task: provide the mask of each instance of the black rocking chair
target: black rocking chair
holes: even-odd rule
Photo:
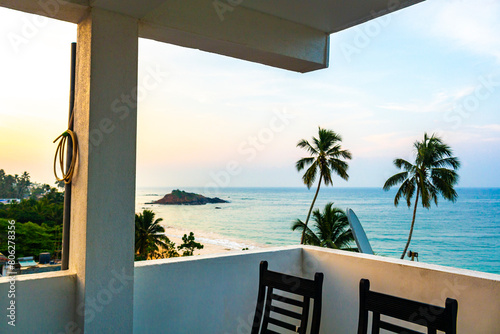
[[[314,280],[305,279],[267,270],[268,266],[267,260],[260,263],[260,275],[258,296],[257,303],[251,334],[265,333],[276,334],[279,333],[267,328],[270,324],[274,326],[277,331],[279,327],[285,330],[282,334],[292,332],[305,334],[307,328],[311,299],[314,300],[310,334],[319,334],[321,312],[323,273],[316,273]],[[286,292],[286,296],[276,293],[277,290]],[[294,297],[299,295],[299,299]],[[280,318],[275,318],[276,314]]]
[[[358,334],[366,334],[368,327],[368,313],[370,310],[373,314],[372,325],[372,334],[378,334],[381,328],[395,333],[416,334],[423,334],[423,333],[381,320],[379,316],[383,315],[426,327],[428,334],[436,334],[438,330],[442,331],[447,334],[456,334],[456,327],[458,308],[458,304],[455,299],[447,298],[445,304],[445,308],[376,292],[370,290],[370,282],[366,279],[361,279],[360,284],[360,303],[358,329]]]

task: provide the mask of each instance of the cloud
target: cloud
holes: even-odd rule
[[[500,142],[500,124],[487,124],[483,125],[469,125],[464,127],[459,131],[455,130],[451,131],[440,131],[440,135],[446,139],[444,140],[453,146],[456,144],[461,145],[477,145],[481,143],[493,143]]]
[[[359,141],[355,144],[355,148],[352,149],[356,151],[358,156],[367,157],[391,157],[407,154],[409,159],[411,158],[412,150],[412,145],[416,138],[412,135],[409,135],[405,132],[400,131],[398,132],[391,132],[374,134],[361,137]],[[405,155],[404,158],[407,158]]]
[[[500,132],[500,124],[487,124],[489,125],[475,126],[474,127],[474,128],[482,130],[489,130],[495,132]]]
[[[459,88],[453,91],[442,91],[435,94],[428,100],[417,100],[407,103],[394,103],[392,102],[377,106],[380,108],[388,110],[409,112],[418,113],[440,112],[444,112],[452,109],[457,102],[464,97],[469,95],[474,92],[474,86],[468,86]]]
[[[426,10],[420,14],[425,15],[425,20],[418,20],[421,28],[427,27],[421,30],[433,35],[438,38],[450,41],[458,48],[465,49],[471,52],[494,58],[498,62],[500,62],[500,39],[498,33],[500,30],[500,2],[496,0],[477,0],[443,1],[429,2],[422,4],[422,10]]]

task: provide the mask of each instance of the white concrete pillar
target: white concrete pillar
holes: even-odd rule
[[[79,151],[72,192],[71,229],[69,268],[77,273],[76,324],[85,333],[133,333],[134,226],[136,159],[137,91],[138,37],[137,19],[94,8],[84,20],[78,24],[77,73],[75,111],[75,131],[78,137]]]

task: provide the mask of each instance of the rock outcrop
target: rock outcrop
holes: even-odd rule
[[[228,203],[228,201],[223,200],[217,197],[213,198],[206,197],[202,195],[187,192],[180,190],[173,190],[172,193],[166,195],[162,198],[156,201],[149,204],[177,205],[203,205],[209,203]]]

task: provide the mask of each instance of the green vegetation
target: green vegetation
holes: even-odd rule
[[[4,170],[0,170],[0,198],[16,198],[22,200],[18,203],[6,204],[0,204],[0,252],[7,253],[7,235],[8,221],[13,219],[16,223],[16,257],[34,256],[36,260],[41,252],[50,252],[53,257],[60,254],[62,239],[62,230],[64,203],[64,194],[56,189],[46,184],[31,183],[29,173],[25,172],[20,176],[5,174]],[[203,245],[195,241],[194,234],[184,235],[182,244],[178,247],[164,235],[165,229],[159,224],[163,219],[155,219],[155,214],[151,211],[145,210],[140,214],[135,215],[135,242],[136,260],[174,257],[179,256],[178,251],[183,251],[183,256],[193,255],[195,249],[202,249]],[[62,188],[65,184],[58,182],[57,187]]]
[[[183,256],[192,256],[195,250],[198,249],[203,249],[203,245],[195,241],[194,233],[190,231],[190,235],[185,234],[182,238],[183,244],[182,243],[179,247],[178,245],[178,250],[180,251],[184,249],[183,254]]]
[[[7,251],[7,220],[15,220],[16,232],[16,257],[33,256],[37,257],[42,252],[50,252],[53,257],[60,252],[62,236],[62,225],[63,195],[52,188],[51,191],[38,200],[32,198],[23,200],[19,203],[13,203],[9,205],[0,205],[0,224],[0,252]]]
[[[0,218],[14,219],[18,223],[24,223],[31,222],[40,225],[45,224],[51,227],[58,226],[62,226],[64,199],[64,193],[58,192],[56,188],[52,188],[39,197],[33,196],[27,199],[23,199],[20,203],[13,203],[9,205],[0,205]]]
[[[351,229],[350,229],[347,217],[344,211],[337,207],[333,207],[333,203],[327,203],[322,213],[318,208],[312,213],[314,223],[312,229],[299,219],[294,222],[292,226],[292,230],[302,230],[305,235],[304,244],[336,249],[348,250],[353,251],[357,251],[357,248],[353,247],[354,237]]]
[[[434,135],[429,138],[426,132],[422,141],[417,141],[413,144],[416,151],[415,163],[411,163],[403,159],[399,158],[394,160],[394,164],[397,168],[405,170],[392,176],[385,182],[383,189],[386,191],[397,184],[401,184],[396,194],[393,205],[398,206],[401,197],[405,197],[408,208],[411,206],[411,200],[414,194],[416,197],[414,205],[413,216],[410,230],[407,242],[401,257],[403,259],[408,249],[411,239],[415,222],[417,206],[420,198],[423,208],[430,209],[432,200],[437,206],[439,193],[445,199],[455,202],[458,196],[454,188],[458,181],[459,177],[455,170],[459,169],[460,165],[460,160],[456,157],[452,157],[452,149],[442,141],[442,139]]]
[[[150,258],[159,258],[162,249],[168,249],[171,241],[163,233],[165,232],[164,228],[159,224],[162,220],[162,218],[155,219],[155,213],[150,210],[144,210],[143,213],[137,214],[135,216],[135,244],[136,260],[144,260]]]
[[[13,198],[22,199],[28,197],[30,194],[30,188],[31,184],[29,175],[26,171],[20,176],[16,174],[14,176],[6,174],[4,170],[0,168],[0,198]]]
[[[41,252],[49,252],[53,255],[60,249],[62,236],[62,226],[49,226],[46,224],[39,225],[32,222],[21,223],[16,221],[16,234],[15,243],[16,257],[34,256],[36,260]],[[8,219],[0,218],[0,253],[7,254],[8,243],[7,242]]]
[[[7,229],[9,220],[14,220],[16,229],[16,257],[33,256],[37,259],[41,252],[50,252],[53,257],[60,254],[62,235],[62,226],[64,199],[64,194],[46,184],[39,184],[31,182],[29,174],[25,171],[21,176],[5,174],[3,168],[0,172],[0,198],[16,198],[22,200],[18,203],[6,204],[0,204],[0,252],[7,252]]]
[[[184,243],[176,248],[175,243],[170,241],[170,239],[164,234],[165,230],[159,223],[164,219],[160,218],[155,220],[155,213],[150,210],[143,210],[143,212],[135,215],[135,260],[141,260],[167,258],[180,256],[177,250],[184,250],[182,256],[192,256],[196,248],[197,249],[202,249],[203,245],[195,241],[194,233],[190,231],[190,235],[185,234],[182,239]]]
[[[172,196],[178,198],[182,198],[188,200],[192,200],[196,199],[198,195],[194,193],[191,193],[177,189],[172,191]]]
[[[20,176],[5,174],[4,170],[0,168],[0,198],[16,198],[22,200],[18,203],[6,204],[0,204],[0,252],[7,252],[7,228],[9,219],[16,222],[16,257],[33,256],[37,259],[41,252],[49,252],[53,257],[60,254],[62,235],[62,225],[64,201],[64,194],[51,187],[47,184],[39,184],[31,182],[29,173],[25,172]]]
[[[29,173],[25,171],[20,177],[18,174],[12,175],[6,174],[4,170],[0,168],[0,198],[17,199],[21,200],[27,198],[36,199],[40,199],[50,192],[57,193],[57,189],[53,188],[47,184],[42,184],[31,182]],[[57,186],[61,187],[60,183],[56,182]]]
[[[309,210],[304,226],[301,239],[301,244],[305,243],[306,234],[308,222],[321,186],[322,180],[326,186],[333,185],[332,176],[332,172],[338,175],[344,180],[348,180],[349,176],[347,173],[348,165],[343,159],[352,159],[350,151],[343,149],[340,144],[342,140],[340,135],[331,130],[323,129],[318,127],[318,138],[312,137],[313,145],[304,139],[300,140],[297,146],[306,150],[310,155],[310,157],[302,158],[296,162],[296,167],[298,171],[302,171],[307,166],[311,165],[306,171],[302,178],[305,185],[309,190],[314,183],[319,171],[319,179],[317,189]]]

